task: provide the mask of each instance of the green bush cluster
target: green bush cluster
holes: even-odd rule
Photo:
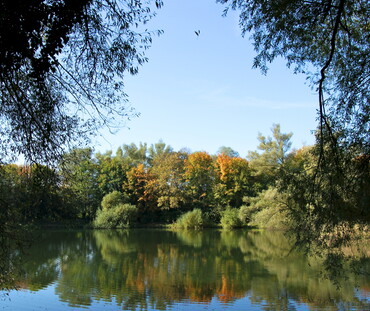
[[[222,214],[220,221],[220,223],[223,229],[229,229],[242,227],[242,222],[239,217],[239,209],[233,208],[228,208],[230,209],[226,209]]]
[[[193,210],[188,212],[180,216],[175,223],[173,223],[171,227],[175,229],[199,229],[203,227],[204,225],[204,221],[202,211],[199,209],[195,209]]]
[[[238,215],[240,220],[243,224],[247,224],[249,223],[251,219],[252,211],[250,207],[251,206],[243,205],[239,208]]]
[[[127,203],[123,203],[123,198],[121,194],[117,191],[113,191],[105,196],[102,201],[102,209],[98,211],[95,219],[92,225],[96,228],[105,228],[109,229],[114,228],[126,228],[131,226],[137,216],[138,211],[135,206]]]
[[[216,224],[209,220],[206,214],[199,209],[195,209],[183,214],[178,218],[176,222],[171,225],[171,228],[176,229],[197,229],[208,226],[213,226]],[[249,213],[248,216],[244,215],[244,214],[249,212],[245,210],[247,206],[245,206],[240,209],[230,207],[223,211],[220,211],[220,217],[217,222],[225,229],[239,228],[248,223],[249,219]]]
[[[102,209],[106,211],[107,210],[115,207],[119,205],[124,203],[124,198],[122,193],[118,191],[112,191],[103,197],[101,204]]]

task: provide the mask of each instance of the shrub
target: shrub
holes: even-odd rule
[[[222,214],[221,220],[220,221],[222,228],[227,229],[237,228],[242,226],[242,223],[239,217],[239,210],[234,208],[228,208],[230,209],[226,209]]]
[[[244,205],[239,208],[238,216],[240,220],[243,224],[247,224],[250,220],[251,216],[251,210],[249,206]]]
[[[176,222],[172,225],[172,228],[181,229],[198,229],[202,227],[203,227],[204,221],[203,223],[203,218],[202,211],[199,209],[195,209],[192,211],[190,211],[184,214],[178,218]]]
[[[122,193],[118,191],[114,191],[104,196],[102,200],[101,205],[103,210],[107,210],[117,206],[124,203],[124,197]]]
[[[95,228],[105,228],[109,229],[114,228],[126,228],[130,226],[133,222],[137,214],[137,209],[134,205],[128,204],[119,204],[115,206],[108,209],[99,210],[93,224]]]

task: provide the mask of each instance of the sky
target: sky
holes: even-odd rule
[[[124,144],[155,143],[161,140],[176,150],[186,148],[192,152],[205,151],[214,155],[221,146],[231,147],[243,157],[247,156],[248,152],[256,150],[258,145],[257,134],[270,135],[272,125],[276,123],[280,124],[282,133],[293,133],[292,141],[294,149],[315,143],[312,132],[316,127],[318,100],[317,94],[308,85],[305,76],[293,74],[292,70],[286,67],[284,60],[276,60],[270,66],[267,75],[263,75],[259,69],[252,69],[253,59],[256,54],[248,34],[242,38],[237,12],[230,12],[226,17],[222,16],[224,7],[213,0],[165,0],[164,6],[157,12],[157,16],[148,24],[148,29],[160,29],[165,32],[159,37],[154,37],[152,47],[146,52],[149,62],[143,65],[136,76],[126,76],[125,86],[129,99],[129,103],[140,116],[123,123],[122,128],[113,135],[107,130],[103,130],[100,137],[95,141],[95,152],[114,151]],[[194,31],[200,32],[198,37]]]

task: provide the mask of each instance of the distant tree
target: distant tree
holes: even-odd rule
[[[244,196],[252,195],[252,185],[253,179],[251,175],[251,170],[247,160],[239,157],[236,158],[230,157],[224,154],[219,154],[216,160],[215,167],[216,165],[216,180],[213,191],[214,192],[215,204],[220,204],[222,208],[235,207],[239,207],[242,205]]]
[[[24,214],[29,214],[28,221],[34,220],[38,221],[43,220],[54,221],[59,220],[65,217],[68,211],[64,209],[60,195],[59,186],[60,188],[60,177],[56,170],[45,165],[34,164],[29,167],[30,171],[28,182],[27,193],[26,193],[29,198],[28,202],[29,206],[24,206]]]
[[[239,153],[231,148],[232,147],[227,147],[223,146],[219,148],[217,152],[219,154],[224,154],[230,157],[239,157]]]
[[[48,220],[52,221],[57,220],[65,216],[66,210],[62,204],[60,193],[60,177],[55,170],[47,166],[33,164],[35,165],[2,165],[0,171],[1,182],[0,189],[1,189],[0,212],[5,212],[3,216],[7,215],[9,217],[16,219],[20,224],[43,220]]]
[[[196,152],[189,155],[184,164],[184,174],[186,186],[186,190],[188,198],[190,204],[200,208],[204,211],[206,209],[210,209],[212,203],[213,197],[213,187],[215,180],[215,169],[212,157],[208,153],[204,152]]]
[[[164,153],[160,156],[156,156],[150,171],[151,177],[146,186],[146,193],[151,195],[157,198],[157,208],[165,210],[179,208],[185,202],[184,183],[184,161],[188,155],[178,152],[172,152],[170,153]]]
[[[127,179],[122,186],[124,194],[130,198],[130,202],[138,207],[140,212],[144,212],[148,210],[154,210],[157,206],[155,194],[150,191],[147,191],[147,185],[150,181],[152,179],[152,175],[148,172],[148,168],[145,167],[144,164],[138,164],[140,165],[131,168],[127,173]]]
[[[152,164],[155,159],[169,153],[173,152],[173,148],[169,145],[166,145],[161,139],[158,143],[152,144],[149,148],[149,162]]]
[[[40,162],[50,161],[60,157],[62,149],[67,145],[82,141],[102,125],[112,124],[113,118],[120,120],[134,113],[125,105],[126,95],[123,91],[123,78],[126,73],[137,74],[138,66],[148,61],[143,51],[150,46],[153,34],[142,27],[154,14],[153,9],[161,7],[161,0],[145,1],[116,0],[34,1],[0,1],[0,116],[2,120],[1,135],[1,159],[22,154],[26,159]]]
[[[122,150],[123,152],[122,156],[130,167],[136,166],[140,164],[142,164],[147,165],[148,159],[148,150],[147,145],[145,142],[144,144],[140,143],[138,147],[137,145],[133,143],[129,145],[126,144],[122,146]]]
[[[281,133],[280,124],[274,124],[271,129],[273,135],[265,137],[259,132],[258,137],[259,142],[258,148],[260,152],[255,151],[253,152],[249,152],[248,157],[250,161],[251,166],[262,179],[262,183],[270,183],[277,178],[277,172],[285,162],[288,157],[288,152],[291,147],[291,142],[290,140],[293,134],[291,133],[285,134]]]
[[[111,151],[109,151],[103,154],[97,153],[96,155],[97,161],[98,175],[97,180],[102,193],[105,195],[113,191],[122,191],[122,185],[126,179],[126,174],[130,167],[129,163],[126,158],[122,155],[120,147],[117,153],[114,157]]]
[[[88,148],[82,149],[74,149],[64,155],[60,163],[60,168],[59,173],[61,177],[61,190],[65,205],[70,206],[70,210],[72,214],[70,217],[77,217],[85,219],[91,219],[95,217],[96,210],[98,209],[103,195],[98,183],[98,166],[97,161],[93,157],[92,149]]]

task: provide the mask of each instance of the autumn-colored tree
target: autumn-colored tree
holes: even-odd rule
[[[184,191],[185,186],[184,179],[184,161],[188,155],[181,152],[173,152],[171,153],[165,153],[161,156],[156,157],[153,162],[153,165],[150,171],[153,178],[149,180],[146,186],[146,194],[157,197],[157,207],[164,210],[178,208],[185,202]]]
[[[251,170],[247,160],[239,157],[233,157],[223,154],[218,154],[215,165],[218,179],[217,177],[218,182],[215,185],[214,192],[216,204],[225,207],[229,206],[232,207],[238,207],[242,205],[244,196],[251,195],[253,191],[252,186],[252,181]]]
[[[212,200],[212,194],[213,186],[215,179],[215,169],[212,157],[206,152],[196,152],[191,154],[190,154],[184,163],[184,176],[186,184],[186,190],[188,198],[188,202],[195,207],[198,207],[204,210],[210,207]]]
[[[149,173],[147,168],[143,164],[139,164],[139,165],[131,168],[127,173],[127,180],[123,184],[122,188],[124,193],[130,198],[130,203],[136,205],[138,208],[140,213],[144,213],[148,211],[153,209],[156,205],[156,200],[154,196],[150,192],[146,190],[147,185],[151,178],[151,174]]]

